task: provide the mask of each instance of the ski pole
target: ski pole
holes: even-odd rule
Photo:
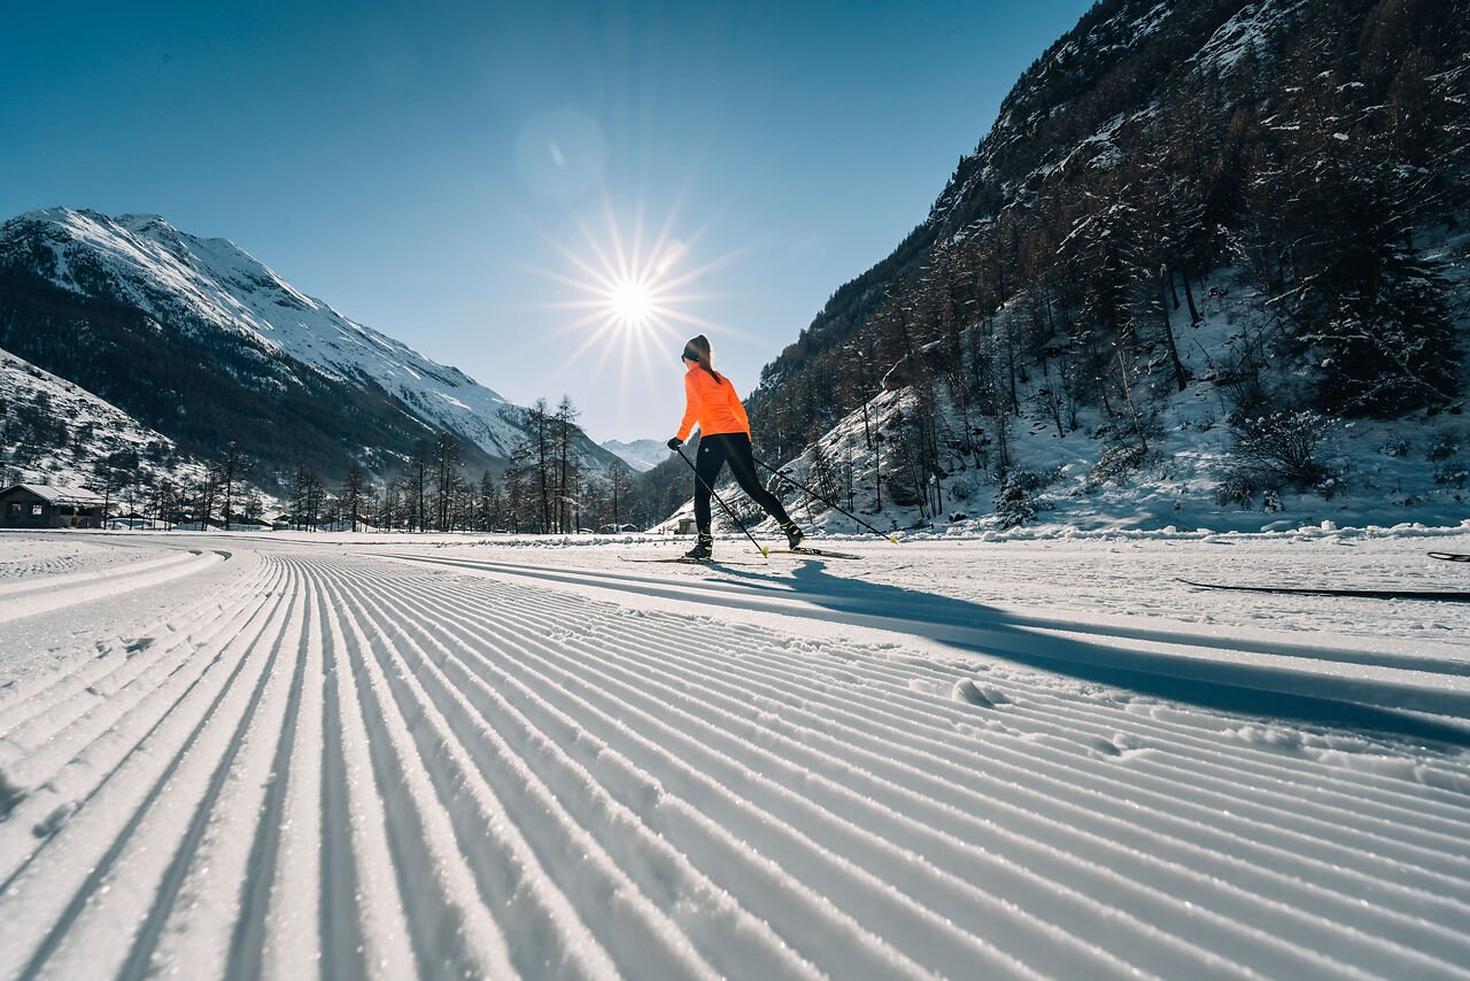
[[[895,544],[899,544],[899,540],[896,534],[882,532],[863,519],[853,514],[795,479],[777,467],[774,467],[757,457],[756,462],[769,471],[780,476],[812,497],[824,503],[855,521],[873,533],[885,538]]]
[[[696,478],[710,493],[713,498],[730,518],[741,530],[757,549],[764,558],[768,558],[769,548],[761,545],[714,489],[699,473],[695,465],[684,452],[682,448],[678,448],[677,452],[695,474]]]

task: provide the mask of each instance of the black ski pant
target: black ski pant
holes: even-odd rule
[[[694,494],[695,521],[700,534],[709,534],[711,529],[711,490],[727,462],[740,488],[782,525],[789,523],[790,519],[779,499],[762,485],[758,478],[749,436],[743,432],[701,436],[695,467],[697,475]]]

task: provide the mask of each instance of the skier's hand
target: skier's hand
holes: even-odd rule
[[[671,451],[677,451],[682,445],[684,441],[676,436],[668,440],[666,444]]]

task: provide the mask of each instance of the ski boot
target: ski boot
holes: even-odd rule
[[[701,533],[698,537],[696,545],[690,550],[684,554],[683,558],[698,561],[707,561],[712,559],[712,553],[713,540],[712,535]]]
[[[791,551],[798,551],[805,536],[801,529],[796,525],[794,521],[789,521],[781,527],[787,537],[788,547]]]

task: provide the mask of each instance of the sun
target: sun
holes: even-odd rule
[[[734,259],[740,250],[697,262],[704,227],[676,235],[677,208],[658,226],[644,226],[642,203],[636,203],[632,222],[620,222],[610,202],[603,200],[603,227],[577,219],[576,226],[580,241],[566,242],[542,233],[541,237],[562,258],[562,268],[524,267],[554,286],[554,297],[539,307],[569,314],[544,340],[559,345],[571,337],[571,348],[557,357],[558,371],[569,371],[586,356],[595,359],[594,374],[610,363],[618,364],[620,398],[631,398],[658,377],[659,366],[677,369],[684,338],[695,332],[742,339],[745,335],[699,315],[698,310],[706,303],[728,298],[703,288],[711,273]]]
[[[630,278],[621,278],[613,284],[607,295],[607,311],[610,317],[623,326],[641,331],[650,329],[655,308],[654,292],[648,283],[640,279]]]

